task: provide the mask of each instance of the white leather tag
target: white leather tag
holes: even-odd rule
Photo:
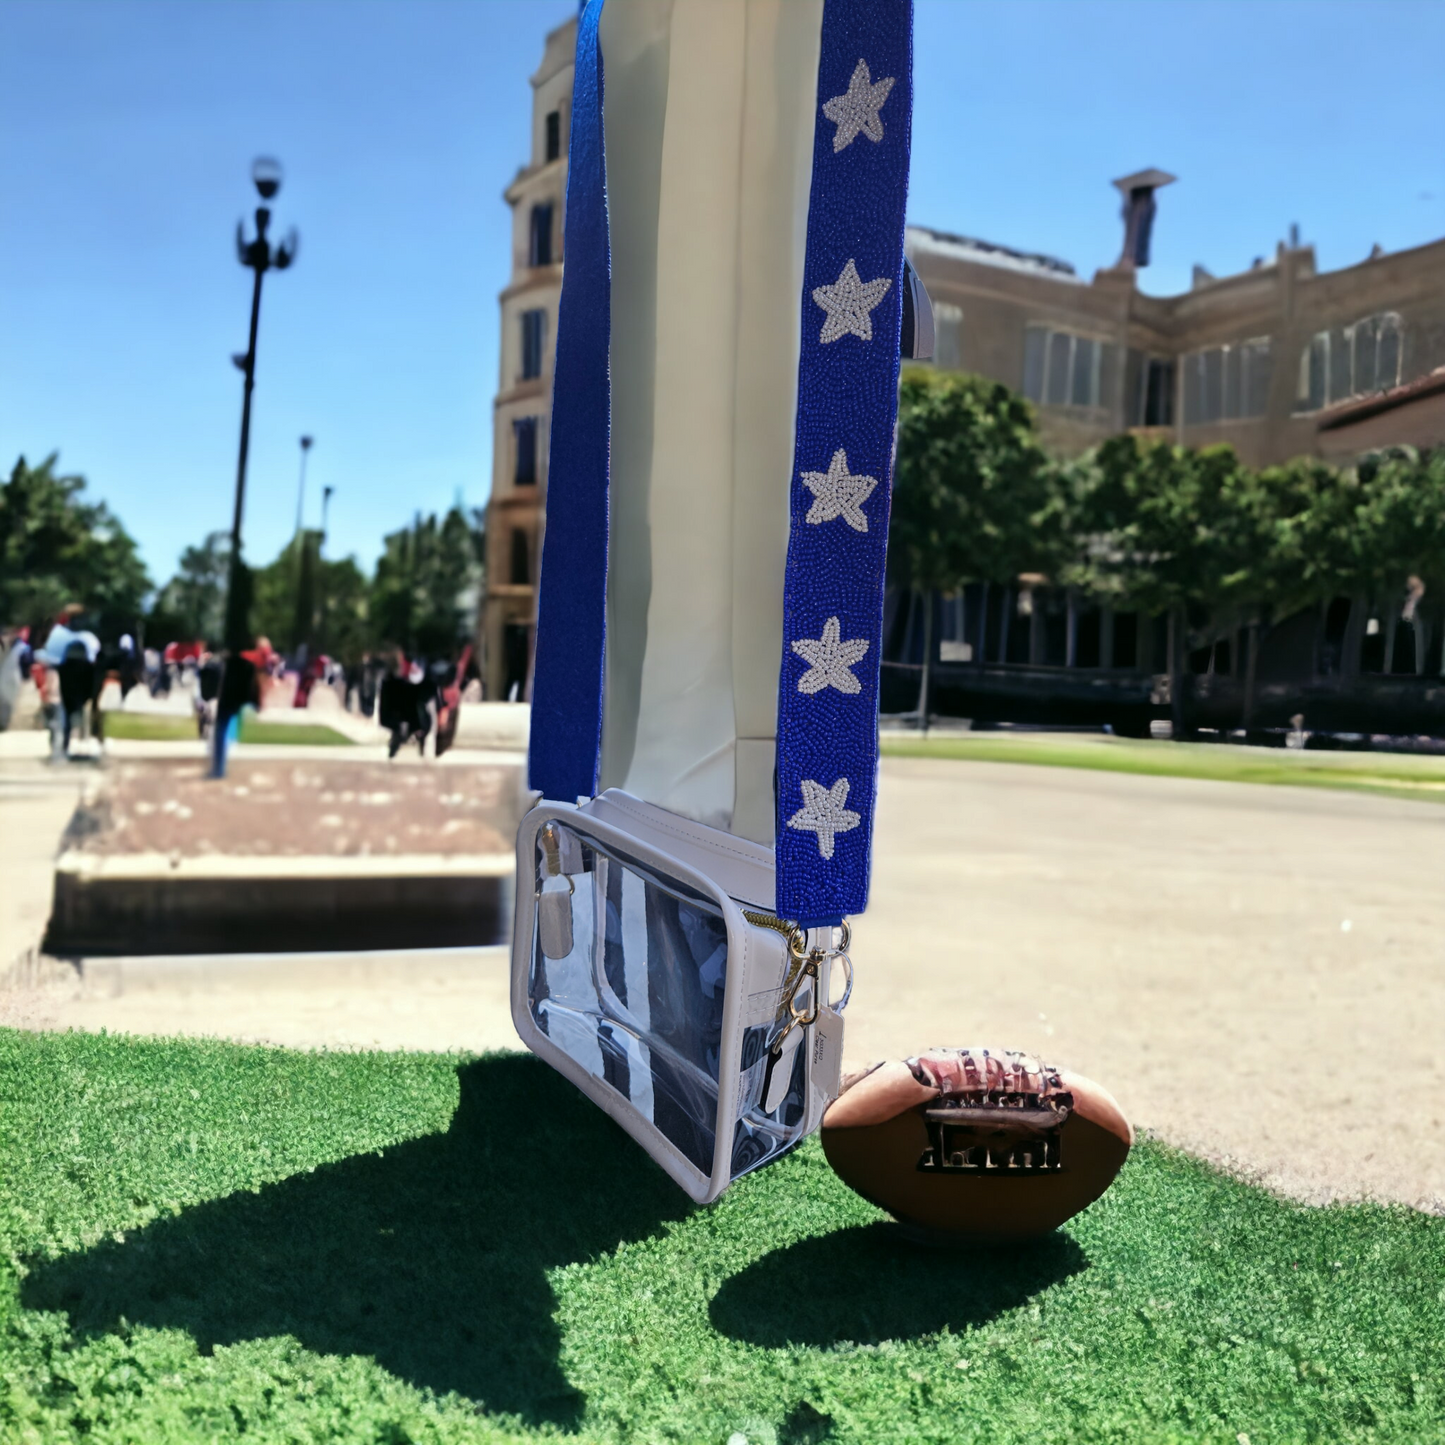
[[[571,903],[573,888],[570,880],[564,877],[546,879],[537,900],[537,921],[539,942],[543,953],[548,959],[559,960],[569,956],[573,948],[573,932]]]
[[[794,1065],[794,1055],[803,1041],[805,1030],[795,1027],[783,1042],[781,1050],[776,1057],[770,1057],[767,1080],[764,1091],[763,1112],[771,1115],[779,1108],[786,1096]]]

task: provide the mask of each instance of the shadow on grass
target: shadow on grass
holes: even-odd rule
[[[1044,1289],[1088,1268],[1087,1256],[1070,1236],[1056,1233],[1031,1244],[958,1252],[921,1247],[905,1240],[896,1224],[880,1222],[807,1239],[769,1253],[726,1281],[710,1303],[711,1322],[721,1333],[762,1346],[868,1344],[978,1326],[1020,1305]]]
[[[288,1334],[318,1353],[368,1355],[400,1379],[441,1392],[455,1391],[490,1410],[516,1414],[529,1423],[576,1427],[584,1401],[561,1373],[548,1268],[593,1258],[687,1213],[689,1201],[616,1126],[566,1082],[531,1058],[502,1055],[460,1069],[460,1102],[448,1132],[350,1158],[261,1189],[208,1202],[78,1256],[33,1265],[22,1294],[28,1308],[66,1310],[78,1333],[110,1333],[121,1321],[186,1330],[202,1348]]]

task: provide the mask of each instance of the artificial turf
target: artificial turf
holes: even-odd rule
[[[920,735],[888,732],[880,740],[884,755],[1019,763],[1162,776],[1361,791],[1445,803],[1445,757],[1402,754],[1293,751],[1255,747],[1116,738],[1103,735],[964,733]]]
[[[110,739],[154,741],[196,741],[198,737],[195,719],[173,715],[107,711],[104,715],[104,735]],[[262,721],[248,712],[242,714],[239,741],[250,744],[278,744],[324,746],[352,746],[352,740],[337,730],[322,724]]]
[[[804,1442],[1421,1441],[1445,1440],[1445,1220],[1391,1207],[1295,1207],[1150,1141],[1141,1142],[1112,1191],[1059,1233],[1025,1249],[968,1255],[914,1249],[831,1173],[814,1142],[698,1210],[597,1110],[531,1058],[299,1052],[216,1043],[0,1032],[0,1441],[484,1442],[561,1435],[584,1440]]]

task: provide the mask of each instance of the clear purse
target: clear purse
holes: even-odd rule
[[[840,1083],[842,1013],[851,985],[846,919],[866,907],[877,765],[878,676],[900,354],[926,355],[931,334],[927,298],[904,258],[912,63],[910,0],[851,0],[764,7],[756,25],[741,6],[659,7],[582,0],[578,21],[566,182],[564,272],[557,321],[533,670],[529,782],[540,798],[518,833],[511,1011],[522,1041],[616,1119],[696,1201],[711,1201],[738,1177],[779,1157],[817,1128]]]
[[[519,830],[512,996],[513,1021],[523,1042],[619,1122],[694,1200],[708,1203],[740,1176],[779,1157],[813,1131],[839,1088],[843,1010],[852,987],[846,928],[804,931],[771,914],[773,850],[678,817],[614,789],[578,806],[544,802],[528,813]],[[828,1002],[834,964],[842,969],[843,997]]]

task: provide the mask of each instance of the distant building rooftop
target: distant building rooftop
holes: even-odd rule
[[[1445,392],[1445,366],[1441,366],[1414,380],[1368,396],[1350,399],[1328,408],[1319,414],[1317,425],[1321,431],[1343,428],[1377,415],[1400,408],[1418,400]]]
[[[990,242],[924,227],[909,225],[905,233],[909,250],[922,249],[941,256],[1033,274],[1042,274],[1057,280],[1083,284],[1070,263],[1047,255],[1024,252]]]

